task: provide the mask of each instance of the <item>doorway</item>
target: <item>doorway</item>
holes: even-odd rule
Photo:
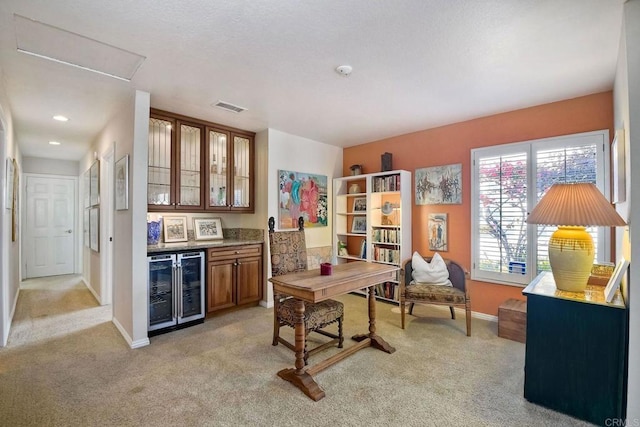
[[[65,176],[30,174],[25,174],[25,196],[26,200],[25,217],[25,225],[23,229],[24,258],[25,262],[25,278],[31,278],[75,273],[76,248],[75,242],[76,228],[76,208],[77,178]]]

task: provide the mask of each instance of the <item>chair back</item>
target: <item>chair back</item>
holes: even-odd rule
[[[269,239],[272,276],[277,276],[289,273],[308,270],[306,244],[304,229],[304,221],[303,216],[299,218],[298,223],[299,229],[292,231],[274,231],[275,222],[274,217],[270,217],[268,221],[269,229]]]
[[[444,259],[449,273],[449,279],[454,287],[464,292],[466,289],[466,279],[465,272],[462,266],[454,261],[448,259]],[[408,285],[412,280],[412,267],[411,258],[405,262],[404,267],[404,275],[405,284]],[[432,257],[424,257],[425,261],[431,262]]]

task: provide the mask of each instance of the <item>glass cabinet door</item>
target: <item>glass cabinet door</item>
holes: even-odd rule
[[[209,157],[208,161],[209,165],[209,199],[207,205],[209,207],[222,207],[226,208],[230,205],[227,201],[228,185],[227,181],[228,155],[228,146],[229,134],[210,129],[209,134]]]
[[[174,274],[173,276],[175,261],[174,256],[170,255],[160,255],[156,256],[148,257],[149,315],[149,331],[159,329],[174,324],[176,320],[174,308]]]
[[[250,208],[250,167],[251,141],[245,137],[233,135],[233,159],[234,163],[233,168],[233,198],[232,203],[234,208]]]
[[[179,264],[181,267],[181,302],[178,323],[182,323],[199,318],[204,317],[204,252],[197,253],[179,254]]]
[[[173,125],[172,121],[151,117],[149,121],[148,160],[148,205],[169,206],[173,203],[171,191],[172,187],[172,176],[171,172],[173,139],[172,136]]]
[[[185,124],[180,124],[180,161],[178,179],[179,196],[177,208],[193,208],[202,206],[201,195],[201,158],[202,150],[201,146],[202,128]]]

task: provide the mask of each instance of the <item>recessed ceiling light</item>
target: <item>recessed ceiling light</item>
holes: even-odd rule
[[[351,66],[347,65],[341,65],[343,66],[338,66],[335,70],[337,73],[345,77],[348,77],[351,73],[353,69]]]
[[[56,146],[61,144],[60,142],[54,141],[49,141],[49,144],[52,145],[56,145]]]
[[[66,117],[62,115],[56,115],[52,117],[54,118],[52,119],[63,122],[67,122],[69,119]]]

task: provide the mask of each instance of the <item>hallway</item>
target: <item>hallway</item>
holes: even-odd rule
[[[8,341],[7,348],[13,348],[37,343],[44,340],[75,334],[103,323],[111,321],[112,309],[110,305],[100,306],[94,297],[84,284],[79,275],[62,275],[24,280],[21,284],[17,305]]]

